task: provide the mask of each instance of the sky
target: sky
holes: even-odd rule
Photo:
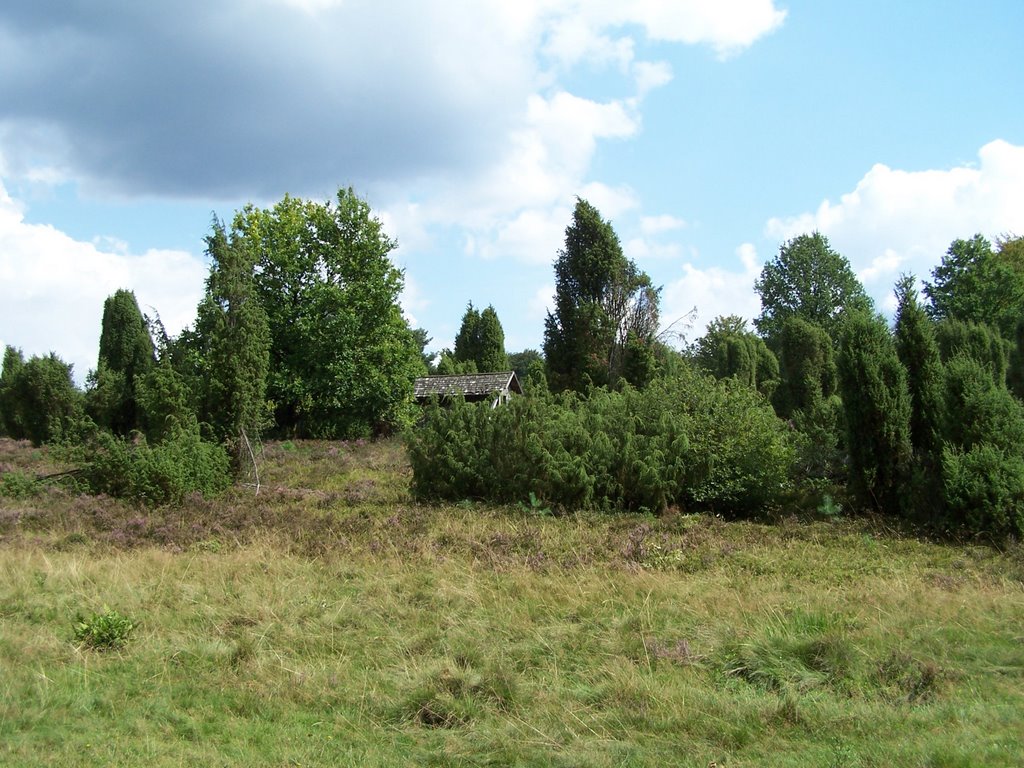
[[[613,225],[627,255],[662,288],[662,319],[693,341],[715,315],[738,314],[752,320],[761,309],[752,284],[783,243],[804,232],[821,231],[850,263],[881,310],[891,310],[893,285],[902,272],[926,280],[954,238],[1024,234],[1024,74],[1019,55],[1024,9],[1020,0],[829,0],[149,0],[6,0],[0,7],[0,345],[15,345],[27,356],[55,352],[72,364],[79,384],[96,363],[103,300],[120,288],[133,289],[144,313],[158,316],[173,335],[193,321],[209,265],[203,247],[213,216],[228,220],[247,203],[270,207],[286,194],[324,201],[352,186],[399,243],[391,257],[406,275],[401,304],[412,325],[427,329],[433,350],[451,346],[467,304],[496,307],[510,352],[542,347],[544,316],[553,303],[554,265],[578,196],[592,202]]]

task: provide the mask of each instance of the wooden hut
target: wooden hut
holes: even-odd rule
[[[489,401],[492,408],[507,402],[513,394],[522,394],[522,388],[514,371],[492,373],[449,375],[436,375],[417,378],[414,385],[414,393],[418,402],[424,403],[435,397],[442,400],[461,395],[467,402]]]

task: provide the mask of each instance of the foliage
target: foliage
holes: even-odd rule
[[[16,385],[25,363],[21,350],[9,345],[5,349],[2,367],[0,371],[0,433],[16,439],[23,439],[25,435],[25,430],[21,420],[22,416],[18,404]]]
[[[266,385],[270,359],[271,339],[267,316],[256,290],[254,255],[235,231],[229,235],[220,221],[214,220],[212,233],[206,237],[207,253],[211,260],[205,295],[199,306],[196,328],[203,365],[201,420],[210,425],[216,440],[227,444],[237,464],[245,439],[256,439],[267,421]]]
[[[456,337],[453,357],[456,364],[463,364],[463,368],[456,367],[456,372],[466,373],[475,372],[484,373],[506,371],[510,365],[504,348],[504,333],[499,319],[492,305],[480,312],[470,303],[463,317],[459,332]],[[473,370],[466,370],[465,365],[471,363]]]
[[[73,634],[75,642],[85,647],[95,650],[117,650],[123,648],[127,643],[132,632],[136,629],[137,625],[134,621],[111,609],[104,607],[103,611],[94,614],[87,618],[80,617],[75,621]]]
[[[945,371],[940,355],[933,323],[919,303],[912,276],[904,275],[897,283],[895,290],[897,302],[894,336],[897,354],[907,373],[908,392],[910,399],[910,438],[913,454],[909,480],[902,491],[906,510],[926,522],[934,524],[943,522],[945,498],[942,475],[942,459],[946,421],[946,404],[944,395]]]
[[[619,240],[610,223],[602,219],[596,208],[580,198],[575,208],[572,222],[566,230],[565,243],[555,263],[555,310],[547,315],[545,323],[544,350],[550,384],[554,391],[569,390],[581,392],[589,386],[617,385],[621,379],[640,386],[650,378],[653,359],[649,354],[657,333],[660,290],[653,287],[648,276],[624,256]]]
[[[842,401],[839,396],[834,344],[824,329],[794,314],[783,321],[778,341],[780,380],[774,392],[773,404],[780,417],[788,419],[803,437],[800,447],[800,466],[802,478],[814,484],[839,482],[844,472],[844,446]]]
[[[901,364],[892,338],[882,320],[865,313],[851,316],[846,322],[837,366],[846,423],[850,490],[862,506],[897,515],[903,511],[901,495],[905,489],[911,460],[910,426],[911,408],[905,370]]]
[[[71,365],[64,362],[53,352],[44,357],[34,356],[26,362],[22,363],[20,352],[8,346],[5,358],[5,368],[0,380],[0,394],[5,429],[11,438],[31,440],[36,446],[75,437],[83,414],[82,394],[74,385]]]
[[[943,361],[947,362],[957,356],[966,355],[976,360],[987,369],[994,382],[1001,385],[1006,382],[1009,359],[1009,343],[1001,337],[997,329],[989,325],[947,318],[936,324],[936,341]]]
[[[779,383],[779,361],[761,338],[749,330],[744,319],[733,315],[717,317],[709,323],[705,335],[698,340],[695,347],[695,358],[704,369],[719,379],[731,377],[771,398],[772,394]]]
[[[903,276],[897,284],[895,292],[898,303],[895,322],[894,335],[897,354],[906,371],[911,405],[910,436],[913,449],[920,455],[934,460],[941,453],[945,405],[943,394],[944,371],[934,328],[925,311],[918,301],[912,276]]]
[[[496,409],[461,403],[443,410],[435,405],[428,410],[423,424],[408,436],[415,494],[422,498],[476,498],[511,503],[533,497],[558,509],[645,510],[659,511],[673,505],[735,513],[752,513],[778,501],[787,489],[794,448],[787,430],[757,393],[730,380],[719,381],[689,370],[676,379],[658,379],[642,391],[627,387],[620,391],[593,389],[585,399],[574,395],[514,398],[509,405]]]
[[[930,302],[928,312],[936,320],[948,319],[994,326],[1005,339],[1012,339],[1018,322],[1024,314],[1024,264],[1022,238],[1004,238],[997,242],[998,250],[993,250],[991,243],[979,233],[969,240],[957,239],[950,246],[939,265],[932,270],[932,282],[925,282],[924,291]]]
[[[154,346],[145,321],[133,292],[121,288],[105,300],[104,304],[96,374],[91,380],[92,385],[89,398],[90,415],[96,423],[120,435],[125,435],[142,425],[136,395],[138,381],[149,371],[154,361]]]
[[[351,189],[341,189],[333,202],[316,203],[287,196],[272,209],[245,208],[235,216],[230,240],[254,257],[256,292],[267,315],[271,340],[267,395],[274,404],[277,431],[300,436],[360,437],[385,431],[409,421],[413,416],[412,380],[425,370],[418,342],[402,315],[397,299],[403,287],[403,275],[388,258],[395,245],[368,207]]]
[[[777,347],[784,323],[789,318],[795,316],[821,327],[833,340],[837,340],[843,317],[847,312],[870,310],[871,302],[846,258],[833,250],[825,236],[816,232],[797,236],[782,245],[777,256],[765,265],[755,284],[755,289],[760,296],[762,308],[761,313],[754,321],[755,327],[773,349]]]
[[[23,471],[5,471],[0,474],[0,496],[12,499],[22,499],[34,497],[40,493],[41,485],[34,475]]]
[[[141,435],[130,441],[99,430],[82,444],[68,449],[65,457],[78,466],[77,479],[90,492],[153,505],[182,503],[189,494],[198,493],[206,497],[214,496],[227,488],[231,479],[229,458],[222,447],[202,440],[197,425],[179,428],[159,442],[151,444]]]
[[[1007,449],[990,442],[976,442],[968,448],[947,447],[942,454],[943,488],[949,521],[953,527],[971,532],[1001,536],[1007,534],[1024,535],[1024,457],[1019,448]]]
[[[543,372],[544,366],[544,359],[542,354],[536,349],[529,348],[520,352],[512,353],[508,355],[509,368],[515,372],[520,382],[525,384],[527,380],[529,372],[534,368],[534,363],[539,363]]]

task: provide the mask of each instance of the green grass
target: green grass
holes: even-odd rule
[[[1020,766],[1024,756],[1024,551],[1018,546],[935,543],[899,534],[868,520],[731,522],[704,515],[550,517],[522,507],[419,506],[407,496],[408,470],[397,443],[267,445],[262,490],[236,489],[219,501],[192,500],[181,508],[146,510],[50,488],[32,496],[0,499],[0,765],[470,766]],[[76,641],[76,621],[110,612],[131,619],[134,628],[123,647],[97,652]],[[53,471],[44,453],[0,442],[0,471]]]

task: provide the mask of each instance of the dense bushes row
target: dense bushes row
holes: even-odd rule
[[[731,380],[718,381],[685,367],[676,376],[656,380],[643,390],[592,390],[586,398],[571,394],[518,397],[505,407],[492,409],[486,404],[455,403],[449,407],[431,406],[421,426],[408,437],[414,492],[420,499],[485,499],[505,503],[535,498],[544,504],[565,509],[623,509],[659,511],[669,506],[730,512],[752,512],[779,501],[789,488],[795,450],[795,435],[758,393]]]

